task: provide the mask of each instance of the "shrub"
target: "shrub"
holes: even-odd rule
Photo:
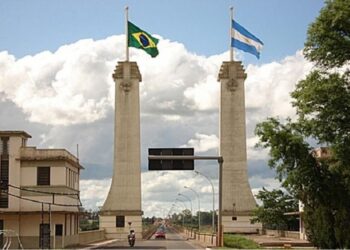
[[[259,244],[249,239],[248,239],[241,235],[228,234],[224,234],[224,246],[226,247],[240,249],[255,249],[260,248]]]

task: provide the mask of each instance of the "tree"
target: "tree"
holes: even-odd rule
[[[256,217],[252,221],[252,223],[261,222],[264,228],[269,229],[285,230],[294,229],[298,224],[298,220],[293,216],[286,216],[285,213],[298,211],[298,202],[296,199],[280,190],[275,189],[271,191],[269,191],[264,188],[255,196],[264,203],[255,209],[254,213]]]
[[[304,52],[307,58],[325,67],[332,67],[344,65],[350,59],[350,18],[349,20],[350,6],[349,1],[341,0],[328,0],[325,7],[320,12],[320,14],[314,23],[312,23],[308,30],[308,36],[305,45]]]
[[[349,70],[350,50],[350,1],[336,0],[329,0],[321,11],[319,16],[309,28],[307,40],[305,44],[304,55],[310,60],[314,62],[317,66],[305,79],[299,82],[291,95],[297,112],[297,121],[288,120],[282,122],[275,118],[271,118],[257,125],[256,132],[260,139],[260,146],[270,149],[270,155],[269,166],[275,169],[282,184],[293,196],[304,203],[304,218],[306,230],[309,239],[315,246],[323,248],[350,248],[350,74]],[[315,145],[326,145],[332,154],[327,158],[317,158],[312,152]]]

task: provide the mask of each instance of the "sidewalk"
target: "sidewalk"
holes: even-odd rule
[[[106,240],[94,242],[84,245],[79,245],[72,248],[77,249],[96,249],[103,245],[109,244],[112,243],[119,241],[118,239],[114,239],[110,240],[111,239],[107,240]]]
[[[245,237],[252,240],[256,242],[261,246],[264,247],[308,247],[310,248],[314,246],[308,241],[306,240],[276,236],[262,235],[245,235]]]
[[[214,246],[209,246],[206,244],[202,242],[192,238],[190,238],[183,232],[178,231],[174,228],[172,229],[175,231],[179,234],[185,239],[187,239],[187,242],[188,240],[190,244],[198,249],[198,247],[199,245],[201,249],[210,249]]]

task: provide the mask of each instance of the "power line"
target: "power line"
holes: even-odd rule
[[[80,201],[79,193],[65,193],[53,192],[49,192],[34,190],[19,187],[9,184],[5,182],[1,181],[0,184],[1,192],[3,192],[8,195],[22,200],[26,200],[31,202],[44,204],[57,206],[72,207],[78,207],[82,206],[81,199]],[[7,187],[11,187],[20,190],[22,190],[30,192],[47,194],[52,195],[53,201],[54,202],[48,202],[35,200],[33,199],[27,198],[13,194],[8,191],[10,189]],[[79,201],[79,204],[75,205],[68,204],[56,203],[54,201],[54,197],[55,195],[66,196],[77,196],[77,198],[73,198]]]
[[[82,206],[82,204],[80,200],[81,199],[77,199],[79,200],[79,205],[63,204],[51,202],[47,202],[35,200],[34,199],[24,198],[24,197],[12,194],[6,191],[3,192],[7,194],[10,196],[21,199],[21,200],[25,200],[33,202],[38,203],[49,205],[59,206],[70,207],[78,207]]]
[[[59,195],[63,196],[67,196],[78,195],[79,192],[78,190],[78,193],[67,193],[55,192],[51,192],[35,190],[21,187],[19,187],[9,184],[7,184],[7,186],[15,188],[21,190],[32,192],[38,193],[51,194]]]

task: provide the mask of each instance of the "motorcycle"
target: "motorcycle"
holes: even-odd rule
[[[129,233],[128,238],[129,246],[132,247],[135,245],[135,239],[136,239],[134,230],[130,230],[130,235]]]

